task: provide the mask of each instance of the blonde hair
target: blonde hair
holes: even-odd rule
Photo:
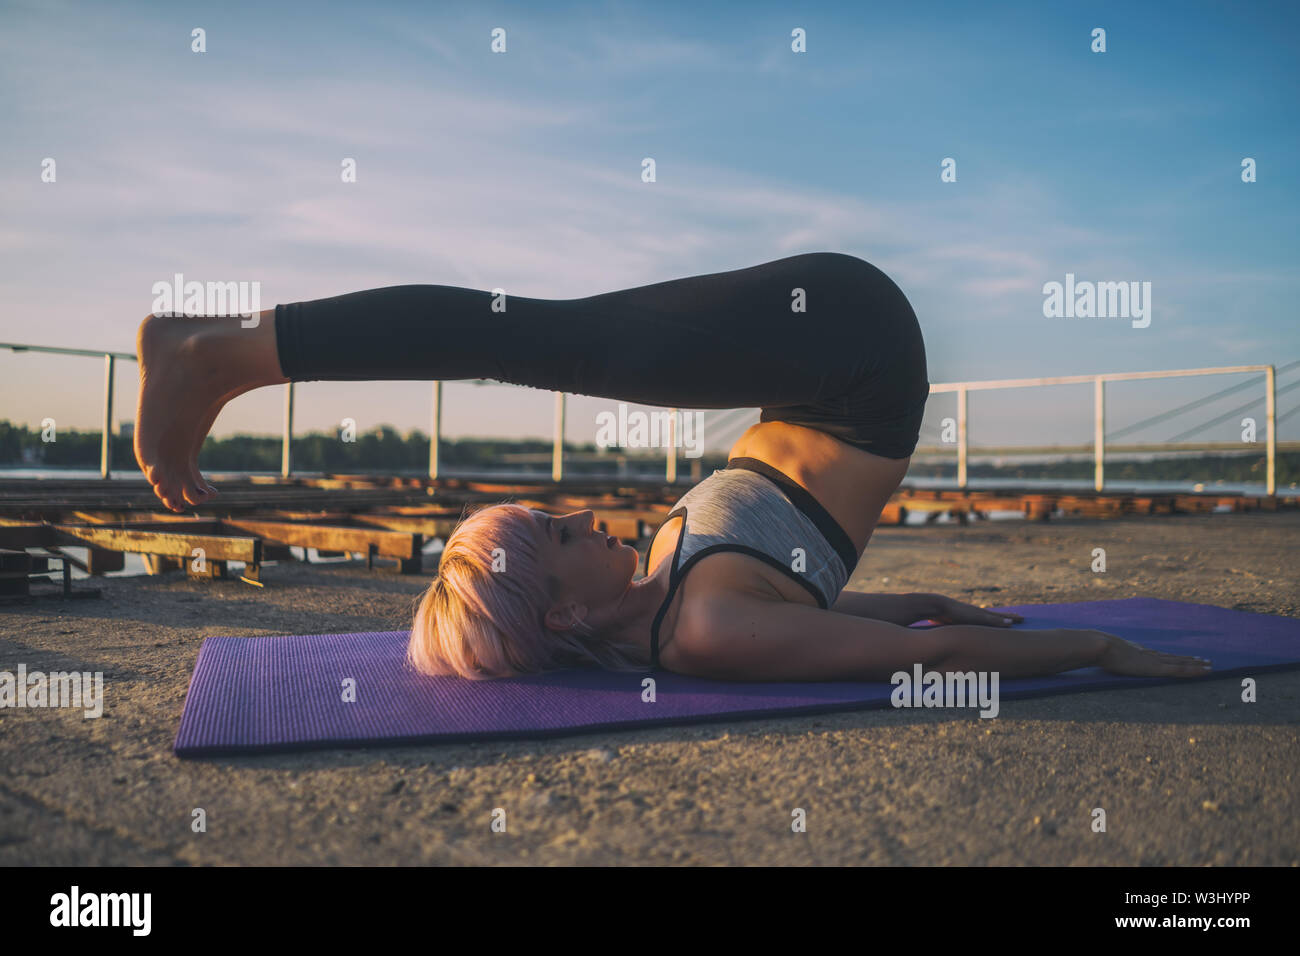
[[[429,675],[486,679],[588,666],[620,671],[643,670],[649,666],[647,650],[636,646],[607,641],[581,620],[570,631],[553,631],[544,624],[544,615],[559,596],[560,582],[544,570],[539,551],[540,528],[529,508],[507,503],[481,508],[463,519],[447,539],[436,578],[418,602],[406,659],[417,671]],[[505,567],[495,571],[496,558],[504,558]]]

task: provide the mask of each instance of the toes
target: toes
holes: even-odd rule
[[[201,479],[192,467],[187,467],[179,483],[181,493],[190,504],[197,504],[210,497]]]
[[[179,483],[159,480],[153,483],[153,491],[167,509],[177,512],[183,512],[187,507],[187,500],[183,492],[178,492]],[[189,505],[195,502],[188,502]]]
[[[216,495],[218,490],[205,479],[195,463],[192,462],[190,466],[190,481],[193,488],[206,499]]]
[[[201,504],[210,497],[206,491],[201,491],[192,481],[182,487],[182,494],[185,501],[191,506],[196,506]]]
[[[168,509],[181,513],[188,507],[197,506],[210,498],[212,494],[205,487],[206,483],[188,476],[181,479],[174,479],[169,476],[162,476],[159,468],[151,469],[152,474],[150,480],[154,493]]]
[[[209,497],[214,496],[218,493],[216,487],[206,481],[198,465],[198,458],[207,437],[212,428],[219,413],[229,399],[227,394],[209,408],[199,426],[195,431],[189,451],[188,466],[194,486]]]

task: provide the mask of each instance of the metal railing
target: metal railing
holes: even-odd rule
[[[136,361],[137,357],[133,354],[107,351],[4,343],[0,343],[0,348],[6,348],[14,352],[37,352],[95,357],[103,357],[105,364],[103,419],[103,431],[101,441],[101,476],[107,478],[111,476],[111,457],[113,390],[116,360],[120,359]]]
[[[957,393],[957,471],[959,488],[967,488],[968,428],[968,393],[972,391],[1091,383],[1094,387],[1094,489],[1099,492],[1104,489],[1105,435],[1105,382],[1146,380],[1190,376],[1265,372],[1267,495],[1274,495],[1276,488],[1276,387],[1274,365],[1250,365],[1229,367],[1069,376],[932,384],[931,394],[953,392]]]
[[[1099,493],[1104,487],[1105,451],[1105,383],[1110,382],[1263,372],[1265,376],[1266,434],[1266,486],[1268,496],[1276,493],[1276,378],[1274,365],[1247,365],[1241,366],[1143,372],[1113,373],[931,384],[931,394],[956,392],[957,399],[956,439],[958,487],[968,487],[967,464],[969,452],[969,393],[975,391],[1092,383],[1094,392],[1094,487]],[[1,343],[0,348],[20,352],[36,352],[97,357],[105,359],[104,413],[100,471],[103,478],[111,477],[112,406],[115,360],[137,360],[134,354],[94,350]],[[566,393],[556,392],[554,396],[554,432],[552,458],[552,480],[559,482],[563,476]],[[442,381],[432,382],[430,448],[428,474],[431,479],[439,476],[439,446],[441,441]],[[293,472],[292,449],[294,402],[294,382],[285,387],[281,475],[288,478]],[[674,433],[670,430],[666,453],[666,480],[671,483],[677,481],[677,452]],[[670,423],[675,427],[678,408],[670,409]],[[472,379],[474,384],[497,384],[488,379]]]

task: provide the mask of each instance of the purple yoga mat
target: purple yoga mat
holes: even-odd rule
[[[655,703],[642,701],[642,674],[581,670],[523,678],[488,681],[423,677],[405,667],[406,631],[353,634],[206,639],[200,649],[174,748],[183,757],[351,746],[430,743],[448,740],[532,738],[624,728],[889,706],[894,685],[886,682],[778,683],[722,682],[658,673]],[[1211,658],[1215,670],[1206,679],[1300,666],[1300,620],[1148,598],[1018,607],[1027,628],[1099,628],[1156,649]],[[1000,700],[1167,683],[1171,679],[1123,678],[1090,667],[1051,677],[1000,681]],[[344,679],[355,680],[356,703],[343,702]]]

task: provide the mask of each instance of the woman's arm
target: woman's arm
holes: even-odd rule
[[[1101,666],[1114,673],[1135,676],[1187,677],[1205,675],[1209,667],[1196,659],[1154,652],[1095,630],[1064,630],[1018,631],[975,625],[955,625],[920,630],[795,603],[759,598],[744,594],[727,594],[714,597],[703,612],[679,624],[676,640],[681,644],[683,665],[674,669],[697,676],[736,680],[887,680],[919,663],[925,668],[952,671],[996,671],[1004,678],[1048,675],[1088,666]]]
[[[937,610],[938,595],[917,593],[901,594],[872,594],[844,589],[832,606],[832,610],[839,613],[906,626],[916,622],[930,619],[931,612]]]
[[[931,621],[944,624],[973,624],[997,627],[1009,626],[1024,621],[1020,615],[1009,612],[995,612],[962,603],[938,594],[919,593],[901,594],[872,594],[844,589],[831,609],[837,612],[906,626],[921,621]]]

